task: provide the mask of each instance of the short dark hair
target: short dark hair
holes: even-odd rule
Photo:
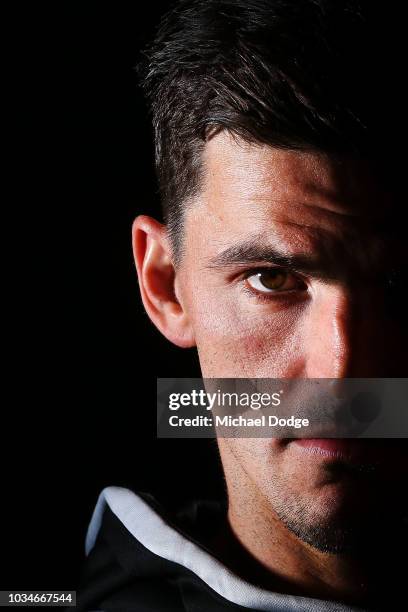
[[[386,58],[395,55],[386,38],[385,11],[376,14],[372,0],[181,0],[163,18],[154,41],[144,52],[145,59],[142,63],[142,83],[152,114],[155,143],[155,160],[164,219],[168,227],[176,262],[180,255],[183,208],[199,191],[201,174],[201,154],[206,141],[217,131],[225,130],[248,141],[289,149],[322,151],[336,154],[371,155],[386,132],[390,115],[389,95],[398,69]],[[385,118],[384,129],[381,134],[381,118]]]

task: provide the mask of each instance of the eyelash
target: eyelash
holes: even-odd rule
[[[243,291],[251,297],[256,299],[257,301],[266,302],[273,300],[281,300],[288,299],[288,294],[293,294],[298,293],[298,289],[293,289],[282,291],[274,291],[262,293],[251,287],[243,281],[256,274],[271,271],[269,270],[280,271],[288,274],[292,274],[299,282],[305,286],[305,291],[307,288],[307,284],[305,279],[301,276],[287,269],[276,266],[270,266],[266,267],[252,268],[240,275],[239,281],[241,281]]]

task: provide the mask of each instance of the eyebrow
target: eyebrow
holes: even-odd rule
[[[326,257],[324,260],[320,257],[303,253],[292,253],[267,245],[261,244],[261,238],[254,239],[229,247],[211,259],[206,267],[214,269],[218,269],[236,265],[244,265],[256,263],[266,263],[285,268],[289,268],[300,273],[306,273],[324,279],[334,278],[333,271],[329,274],[329,268],[333,268],[333,262],[329,263]]]

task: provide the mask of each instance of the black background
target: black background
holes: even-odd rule
[[[7,307],[3,320],[4,341],[1,513],[2,589],[69,589],[77,587],[86,529],[100,490],[107,485],[122,485],[153,493],[167,505],[195,496],[213,496],[223,489],[214,442],[203,440],[155,440],[155,393],[157,376],[199,376],[196,351],[174,348],[155,330],[143,311],[131,251],[131,222],[139,212],[160,217],[154,173],[151,125],[134,69],[168,2],[138,3],[101,3],[88,1],[41,4],[20,4],[4,23],[10,39],[5,55],[5,72],[10,79],[4,96],[10,104],[2,122],[11,134],[3,166],[9,187],[3,203],[3,301]]]

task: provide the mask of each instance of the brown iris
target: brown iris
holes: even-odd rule
[[[274,269],[269,269],[258,271],[248,276],[247,277],[247,283],[256,291],[265,293],[283,291],[293,289],[296,285],[296,280],[290,273],[283,269]]]
[[[271,270],[271,271],[258,272],[258,277],[261,284],[266,288],[272,290],[278,290],[282,288],[285,284],[288,277],[288,273],[282,270]]]

